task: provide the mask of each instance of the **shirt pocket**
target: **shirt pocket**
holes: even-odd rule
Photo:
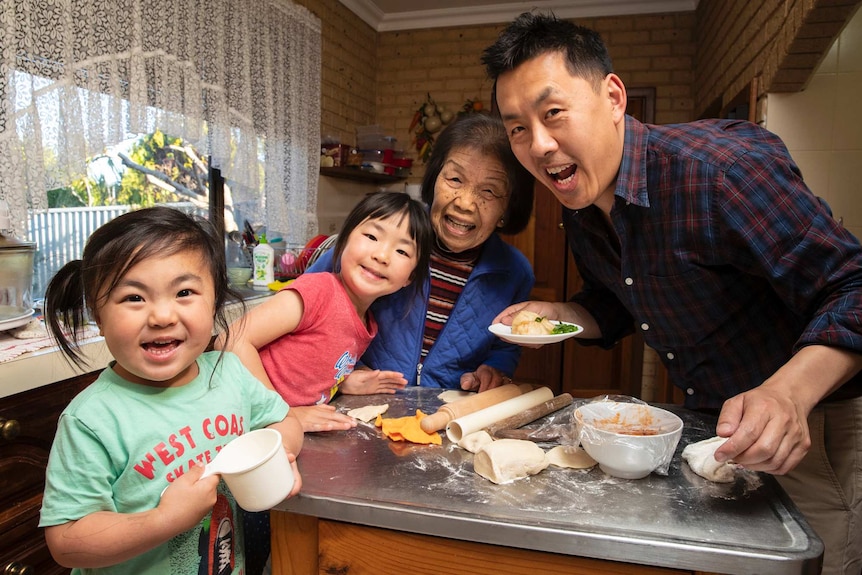
[[[695,346],[706,344],[721,344],[735,335],[744,322],[743,311],[751,302],[758,292],[738,271],[728,266],[706,267],[690,266],[680,273],[672,275],[642,275],[640,290],[635,290],[635,325],[643,334],[648,344],[657,349]]]

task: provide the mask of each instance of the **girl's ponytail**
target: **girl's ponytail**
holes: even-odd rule
[[[85,367],[87,363],[80,351],[78,338],[88,321],[83,276],[83,262],[79,260],[73,260],[64,265],[53,277],[47,286],[44,302],[44,318],[48,331],[66,357],[79,367]]]

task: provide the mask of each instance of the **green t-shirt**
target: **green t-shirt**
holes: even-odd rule
[[[119,377],[109,366],[96,381],[74,398],[61,415],[48,463],[40,527],[64,524],[97,511],[132,513],[155,509],[166,485],[196,464],[204,465],[215,457],[217,450],[237,436],[282,420],[290,409],[281,397],[258,381],[233,353],[226,353],[217,366],[218,352],[208,352],[197,359],[200,375],[184,386],[164,389],[131,383]],[[164,544],[126,562],[109,568],[73,570],[73,573],[178,575],[237,574],[244,572],[242,523],[238,508],[223,481],[212,513],[203,519],[199,527],[179,535]]]

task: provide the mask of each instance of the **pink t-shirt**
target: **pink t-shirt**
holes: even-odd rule
[[[369,310],[367,314],[367,326],[363,323],[340,281],[333,273],[304,273],[285,288],[294,290],[301,296],[304,306],[303,316],[295,330],[271,342],[259,350],[263,365],[274,387],[290,406],[305,406],[328,403],[342,382],[354,369],[355,365],[377,333],[377,324]]]

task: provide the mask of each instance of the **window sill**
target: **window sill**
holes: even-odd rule
[[[89,368],[81,369],[67,361],[65,357],[57,347],[49,347],[24,354],[0,364],[0,399],[19,393],[68,379],[75,376],[94,371],[101,371],[113,359],[101,336],[84,342],[81,349],[88,363]],[[244,288],[241,292],[247,311],[264,301],[276,292],[259,292]],[[229,303],[226,310],[229,321],[233,321],[240,317],[241,307],[236,303]]]

